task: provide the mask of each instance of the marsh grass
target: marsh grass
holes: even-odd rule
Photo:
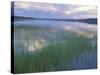
[[[86,51],[87,52],[92,51],[93,49],[91,44],[87,38],[79,37],[73,37],[75,38],[71,38],[68,40],[61,42],[58,41],[57,43],[52,43],[54,42],[51,43],[47,46],[38,51],[32,52],[27,52],[29,51],[19,53],[14,56],[15,60],[14,61],[15,73],[19,73],[32,72],[39,72],[52,71],[67,70],[71,68],[67,65],[71,64],[72,61],[75,56],[77,57],[82,53]]]
[[[14,37],[14,73],[19,73],[40,72],[57,71],[68,70],[72,69],[70,65],[72,64],[74,58],[76,58],[80,57],[81,54],[87,52],[85,53],[89,53],[95,51],[96,51],[96,47],[97,46],[93,47],[91,41],[92,43],[93,39],[80,36],[75,33],[68,31],[61,30],[59,31],[53,31],[52,33],[52,30],[44,28],[33,27],[21,26],[15,26]],[[35,40],[40,39],[40,38],[45,39],[48,44],[42,48],[38,49],[34,51],[28,51],[26,47],[23,45],[25,42],[26,41],[31,41]]]

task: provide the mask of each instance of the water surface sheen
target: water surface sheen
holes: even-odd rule
[[[65,70],[82,69],[89,69],[96,68],[97,64],[97,50],[96,52],[97,47],[96,43],[97,37],[97,25],[93,24],[84,23],[78,22],[59,21],[41,20],[24,20],[22,21],[16,21],[14,22],[15,28],[14,33],[14,38],[15,56],[15,61],[19,61],[20,64],[23,59],[23,61],[24,61],[28,60],[26,64],[24,65],[29,65],[34,67],[25,67],[24,69],[26,68],[31,68],[40,67],[33,70],[29,70],[30,72],[45,71],[50,71],[55,70],[53,71],[61,70]],[[19,67],[19,64],[18,63],[14,63],[17,64]],[[38,65],[39,63],[39,66],[35,66]],[[23,69],[22,67],[21,70],[23,70]],[[20,60],[21,58],[22,58],[22,60]],[[15,68],[18,69],[18,67]],[[22,56],[21,55],[22,53]],[[32,63],[33,62],[35,63]]]

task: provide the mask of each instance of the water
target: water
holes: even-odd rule
[[[77,22],[72,22],[66,21],[68,22],[64,21],[60,21],[46,20],[23,20],[21,21],[15,21],[14,24],[17,25],[22,25],[35,26],[44,27],[48,27],[61,28],[66,28],[64,29],[70,28],[74,29],[75,27],[75,29],[80,28],[88,29],[94,31],[92,30],[96,31],[97,29],[97,28],[96,24],[92,24]]]
[[[77,60],[76,58],[73,60],[72,69],[87,69],[96,68],[97,62],[97,55],[96,57],[97,53],[95,52],[91,52],[89,53],[84,53],[80,55],[80,58],[79,56]]]
[[[29,63],[33,61],[37,64],[39,63],[41,65],[39,62],[43,62],[47,65],[46,69],[45,67],[38,66],[40,67],[36,69],[36,71],[48,71],[65,70],[82,69],[89,69],[96,68],[97,64],[97,52],[96,48],[97,44],[96,45],[97,31],[97,25],[93,24],[90,24],[78,22],[53,21],[47,20],[25,20],[21,21],[15,21],[14,24],[15,25],[14,38],[15,56],[18,55],[23,54],[23,52],[26,58],[27,55],[30,56],[31,54],[29,53],[33,53],[32,55],[35,57],[32,56],[31,60],[29,60]],[[48,60],[52,61],[52,64],[43,61]],[[48,54],[48,53],[52,53],[52,51],[54,56],[53,57],[56,61],[55,61],[52,59],[52,54]],[[51,65],[51,68],[47,66],[50,65]],[[45,57],[49,56],[48,57],[46,60]],[[35,56],[34,52],[36,54],[36,56]],[[41,52],[39,53],[38,53],[35,52]],[[42,59],[44,60],[38,60],[41,59]],[[18,66],[17,69],[19,69]],[[33,67],[30,68],[33,69]],[[31,72],[35,72],[35,70],[34,71]],[[46,51],[46,54],[44,54],[45,53]],[[41,57],[44,57],[44,59],[43,58]],[[27,58],[24,59],[26,60]],[[17,61],[16,58],[15,60]],[[44,55],[42,55],[43,53]],[[21,56],[20,58],[22,58]],[[19,67],[21,68],[23,67]],[[22,70],[24,69],[20,69]],[[56,65],[55,63],[56,62]]]

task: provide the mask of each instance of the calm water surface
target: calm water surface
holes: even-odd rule
[[[74,39],[74,35],[76,36],[77,35],[81,36],[90,40],[91,41],[89,41],[92,46],[92,51],[82,52],[77,57],[77,53],[76,55],[75,52],[77,52],[77,50],[72,52],[74,52],[75,55],[73,55],[72,61],[70,65],[69,64],[71,70],[72,69],[83,69],[96,68],[97,64],[97,59],[96,42],[97,38],[96,40],[97,32],[97,25],[93,24],[84,23],[76,22],[72,22],[58,21],[42,20],[25,20],[21,21],[16,21],[14,22],[15,26],[33,26],[33,30],[35,31],[32,31],[32,29],[28,29],[24,30],[26,29],[17,30],[17,28],[15,28],[16,32],[15,30],[14,40],[15,52],[19,51],[20,52],[24,52],[26,50],[30,52],[35,52],[33,51],[41,50],[41,48],[43,48],[47,46],[51,43],[64,42],[65,40],[69,40],[66,38],[70,38],[70,37]],[[66,70],[66,64],[67,66],[66,62],[67,60],[63,62],[62,63],[62,64],[57,67],[59,70],[59,66],[63,66],[63,70]]]

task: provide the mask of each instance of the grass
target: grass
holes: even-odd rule
[[[14,64],[14,72],[16,73],[20,73],[35,72],[39,72],[54,71],[69,70],[72,68],[69,66],[72,62],[74,57],[78,58],[82,53],[86,52],[90,53],[89,52],[96,50],[96,49],[93,48],[91,43],[91,39],[76,35],[71,32],[65,32],[67,31],[60,32],[62,31],[58,32],[50,32],[49,30],[49,34],[44,35],[47,36],[48,36],[46,40],[48,40],[46,41],[50,43],[46,46],[42,48],[41,48],[38,50],[31,52],[30,52],[27,50],[25,50],[24,46],[21,46],[23,43],[22,41],[20,44],[18,42],[17,45],[21,45],[16,47],[15,47]],[[15,41],[16,39],[20,41],[23,39],[29,40],[29,39],[33,40],[35,36],[34,36],[33,32],[34,34],[34,29],[30,28],[25,27],[26,32],[23,32],[27,34],[23,34],[22,32],[21,34],[18,29],[18,33],[16,30],[17,39],[16,37],[15,35]],[[51,40],[53,35],[54,37],[56,34],[56,43],[54,43],[55,39],[53,40]],[[36,34],[45,33],[40,30],[36,32]],[[20,49],[22,50],[20,52],[16,52]],[[44,38],[44,36],[39,36],[42,38]],[[47,30],[44,32],[48,32]],[[20,37],[18,34],[20,33]],[[37,38],[39,37],[38,35]],[[17,31],[17,28],[16,29]],[[21,29],[20,30],[21,32]]]
[[[61,43],[57,42],[59,43],[53,44],[51,43],[50,45],[44,48],[42,48],[42,51],[32,52],[26,52],[21,54],[21,53],[16,55],[15,58],[14,64],[15,66],[15,72],[17,73],[32,72],[37,72],[52,71],[58,71],[62,69],[63,71],[63,67],[60,67],[58,66],[60,65],[65,65],[61,63],[66,62],[67,66],[68,65],[70,64],[72,60],[74,55],[77,56],[85,51],[93,50],[92,49],[91,43],[90,45],[88,39],[83,38],[79,37],[79,38],[70,39],[70,40],[66,42],[66,41]],[[70,69],[68,66],[66,69]],[[67,63],[66,61],[67,59]],[[58,68],[58,67],[60,68],[58,69]]]

